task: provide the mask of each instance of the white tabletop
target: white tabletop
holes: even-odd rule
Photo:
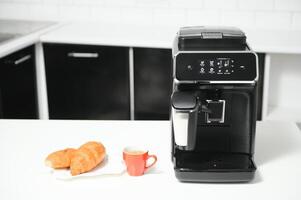
[[[258,123],[257,129],[255,161],[258,169],[254,180],[247,184],[204,184],[182,183],[177,181],[174,175],[170,155],[170,123],[165,121],[79,121],[7,120],[0,120],[0,200],[13,199],[50,199],[99,199],[103,198],[118,199],[160,199],[164,198],[173,199],[253,199],[301,199],[301,134],[295,123],[270,121]],[[101,140],[107,147],[121,149],[128,145],[138,144],[143,145],[158,156],[158,162],[155,167],[142,177],[131,177],[126,174],[118,177],[101,177],[77,179],[65,181],[55,179],[44,166],[45,155],[55,150],[67,147],[75,147],[89,140]]]

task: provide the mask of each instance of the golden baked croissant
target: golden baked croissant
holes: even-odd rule
[[[105,149],[105,148],[102,143],[96,142],[88,142],[83,145],[77,150],[75,151],[70,164],[71,174],[74,176],[91,170],[104,160],[106,154]]]
[[[53,167],[51,168],[57,169],[64,168],[68,168],[70,167],[71,157],[72,159],[74,152],[77,150],[72,148],[68,148],[66,149],[54,152],[47,156],[46,160],[45,161],[46,166]]]
[[[70,167],[72,176],[73,175],[77,175],[91,170],[104,160],[106,154],[105,147],[100,143],[91,141],[83,145],[78,149],[69,148],[51,153],[52,154],[48,155],[45,161],[46,166],[53,167],[51,168],[57,169],[64,168],[68,168]]]

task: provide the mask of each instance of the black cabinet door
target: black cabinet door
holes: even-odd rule
[[[138,48],[134,48],[134,116],[136,120],[169,120],[170,104],[170,97],[172,89],[172,55],[170,49],[160,49]]]
[[[37,119],[38,117],[36,83],[35,63],[35,59],[34,46],[29,47],[24,49],[5,57],[0,59],[0,118],[11,119]]]
[[[45,44],[43,44],[44,49],[46,73],[49,111],[49,115],[51,119],[90,119],[115,120],[130,119],[129,75],[128,65],[129,61],[128,55],[128,48],[120,47],[95,46],[89,45],[46,44]]]

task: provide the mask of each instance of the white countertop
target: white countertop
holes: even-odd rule
[[[99,22],[68,22],[64,23],[42,22],[11,20],[0,20],[0,33],[16,34],[18,36],[4,43],[0,43],[0,57],[3,57],[25,47],[40,41],[44,42],[97,45],[119,46],[134,47],[163,48],[171,48],[175,35],[178,30],[178,27],[155,26],[143,26],[119,24],[107,24]],[[247,36],[247,40],[251,47],[257,52],[295,54],[301,54],[301,31],[281,31],[277,30],[273,31],[259,30],[244,30]]]
[[[177,181],[174,175],[170,155],[170,123],[166,121],[80,121],[31,120],[0,120],[0,155],[1,159],[0,172],[0,199],[32,199],[50,199],[99,199],[103,198],[118,199],[160,199],[164,198],[173,199],[223,199],[227,200],[244,199],[300,199],[301,195],[301,135],[300,131],[294,123],[275,121],[258,122],[257,128],[255,161],[258,168],[254,180],[247,184],[204,184],[182,183]],[[142,177],[131,177],[126,174],[119,177],[99,177],[66,181],[57,180],[46,170],[43,164],[46,155],[55,150],[67,147],[75,147],[89,140],[100,140],[108,147],[114,147],[121,149],[127,145],[140,144],[147,146],[151,153],[155,153],[158,157],[158,161],[155,167]]]
[[[93,22],[75,22],[66,24],[60,28],[50,32],[41,36],[41,42],[65,43],[78,44],[103,45],[115,46],[138,47],[163,48],[171,48],[173,41],[177,31],[177,28],[165,27],[146,27],[134,25],[114,24],[108,24]]]
[[[0,58],[5,56],[9,54],[31,45],[35,43],[40,41],[40,36],[45,33],[58,27],[60,25],[53,22],[39,21],[32,21],[10,20],[0,20],[0,35],[3,34],[13,35],[14,37],[4,42],[0,42]]]
[[[44,34],[41,38],[42,42],[63,43],[83,44],[102,45],[125,46],[133,47],[172,48],[172,43],[176,33],[178,31],[178,27],[154,26],[144,26],[117,24],[106,24],[98,22],[74,22],[72,23],[66,24],[58,29]],[[301,54],[301,31],[282,31],[276,30],[272,31],[262,30],[244,30],[247,36],[247,40],[250,45],[256,52],[277,53]]]

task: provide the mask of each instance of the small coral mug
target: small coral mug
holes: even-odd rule
[[[147,151],[137,147],[125,147],[123,151],[123,159],[126,165],[128,174],[132,176],[140,176],[144,174],[146,170],[153,166],[157,161],[157,157],[154,155],[149,155]],[[152,158],[153,160],[153,162],[151,164],[147,165],[147,160],[149,159]]]

